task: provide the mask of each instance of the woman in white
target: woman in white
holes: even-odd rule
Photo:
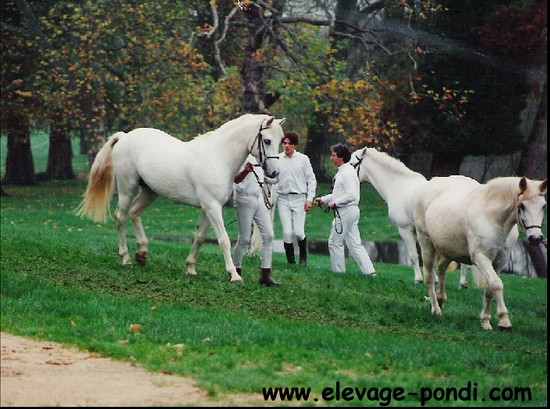
[[[320,207],[323,203],[328,203],[328,208],[333,209],[335,214],[328,242],[332,271],[338,273],[346,273],[344,241],[348,247],[349,252],[358,265],[362,273],[372,277],[376,277],[375,269],[365,248],[362,244],[358,227],[360,212],[358,205],[360,197],[360,184],[354,168],[348,163],[351,157],[350,149],[341,143],[331,147],[331,160],[338,170],[334,178],[334,185],[332,193],[315,199],[314,203]]]
[[[278,286],[281,284],[272,278],[272,258],[274,233],[271,215],[264,201],[264,197],[262,191],[262,185],[270,179],[264,177],[263,170],[258,166],[255,158],[251,155],[249,155],[240,170],[234,178],[234,202],[236,209],[239,233],[234,252],[234,263],[239,275],[242,275],[242,261],[246,250],[250,244],[253,219],[259,228],[262,239],[261,270],[261,274],[259,283],[268,286]]]

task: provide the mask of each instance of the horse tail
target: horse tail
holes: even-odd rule
[[[80,205],[75,211],[76,215],[82,217],[86,217],[96,222],[104,223],[110,215],[110,203],[115,182],[112,159],[113,147],[125,133],[123,132],[117,132],[106,142],[96,156],[91,168],[87,187]]]

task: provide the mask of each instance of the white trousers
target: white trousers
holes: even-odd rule
[[[234,263],[235,267],[241,267],[244,254],[250,244],[252,232],[252,224],[253,220],[257,223],[262,239],[261,268],[272,268],[272,258],[274,234],[273,226],[270,211],[266,208],[262,195],[256,197],[240,197],[235,199],[237,217],[239,234],[234,253]]]
[[[339,218],[336,214],[332,224],[332,228],[328,242],[332,271],[338,273],[345,273],[346,269],[345,252],[344,243],[348,246],[349,253],[356,262],[363,274],[371,274],[375,273],[375,269],[369,256],[364,246],[362,245],[358,226],[360,215],[360,211],[358,206],[349,206],[338,209]]]
[[[305,210],[306,196],[302,194],[279,194],[277,200],[277,204],[283,235],[283,241],[286,243],[293,243],[293,235],[300,241],[306,237],[305,232],[306,211]]]

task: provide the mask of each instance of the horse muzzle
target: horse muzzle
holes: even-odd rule
[[[528,242],[531,244],[537,245],[544,241],[544,236],[541,234],[535,235],[537,234],[532,234],[534,235],[528,235]]]

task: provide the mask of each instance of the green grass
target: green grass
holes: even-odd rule
[[[482,331],[478,320],[483,294],[481,289],[457,290],[459,273],[450,273],[447,287],[448,299],[441,318],[431,316],[424,286],[413,284],[411,268],[375,262],[380,277],[374,281],[363,277],[354,263],[348,260],[348,275],[331,274],[329,257],[311,254],[308,269],[287,265],[283,254],[274,254],[274,277],[284,284],[279,289],[259,286],[259,259],[246,257],[243,264],[245,286],[229,284],[220,250],[216,245],[204,245],[195,278],[186,275],[185,261],[198,217],[198,210],[160,200],[144,213],[145,229],[151,239],[149,263],[145,266],[121,266],[117,250],[118,240],[113,219],[103,226],[77,218],[73,213],[86,186],[82,181],[42,183],[35,187],[6,187],[11,196],[1,199],[1,331],[70,344],[118,359],[142,365],[151,370],[191,376],[215,397],[230,393],[259,393],[264,386],[311,387],[314,395],[320,398],[323,388],[340,385],[353,387],[402,388],[408,393],[426,387],[462,387],[475,382],[479,400],[492,388],[529,387],[533,401],[431,401],[425,406],[547,406],[547,281],[503,275],[506,302],[514,328],[513,332]],[[363,189],[365,200],[361,226],[363,237],[375,236],[388,241],[397,229],[387,219],[385,207],[371,190]],[[326,214],[315,208],[308,217],[308,228],[313,239],[327,238],[330,224]],[[337,406],[378,406],[378,402],[353,400],[325,402]],[[392,401],[392,406],[419,406],[418,399],[407,395],[403,401]],[[234,219],[234,208],[226,207],[226,223]],[[228,225],[229,236],[236,238],[236,222]],[[128,329],[133,324],[143,325],[143,330],[135,334]],[[313,404],[294,401],[288,405]],[[131,251],[135,251],[135,243],[130,239]]]

